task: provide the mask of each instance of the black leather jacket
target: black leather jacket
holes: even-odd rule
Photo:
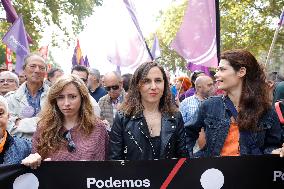
[[[114,121],[110,134],[110,146],[109,159],[114,160],[154,160],[154,150],[151,144],[149,131],[143,114],[142,113],[138,115],[129,117],[130,116],[126,116],[121,112],[117,112]],[[188,157],[188,153],[186,145],[184,124],[180,111],[173,116],[162,114],[162,124],[160,136],[161,142],[159,155],[159,159],[166,159],[175,158]]]

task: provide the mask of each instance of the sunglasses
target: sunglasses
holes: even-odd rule
[[[64,139],[67,140],[68,143],[67,148],[69,152],[74,152],[76,150],[76,146],[73,140],[72,139],[70,131],[66,131],[63,135]]]
[[[119,89],[119,85],[116,85],[112,86],[104,87],[106,91],[110,91],[111,89],[114,90],[118,90]]]

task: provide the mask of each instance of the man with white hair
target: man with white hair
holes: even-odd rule
[[[88,86],[91,96],[98,102],[100,98],[106,95],[107,94],[106,90],[102,87],[100,85],[100,74],[99,70],[92,68],[90,70],[89,68],[88,85]]]
[[[4,72],[0,72],[0,95],[4,96],[5,95],[9,92],[14,91],[19,87],[19,81],[18,77],[15,73],[8,71],[2,71]]]
[[[34,53],[30,53],[25,57],[24,62],[23,68],[26,78],[26,82],[21,85],[13,94],[7,95],[5,96],[7,99],[11,116],[10,119],[10,124],[11,134],[13,134],[31,139],[34,132],[36,128],[37,115],[40,111],[49,88],[44,82],[44,78],[46,74],[47,70],[47,66],[44,59],[40,54]]]

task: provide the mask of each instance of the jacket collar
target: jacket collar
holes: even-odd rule
[[[178,123],[175,115],[172,116],[167,113],[162,113],[161,127],[160,138],[161,138],[161,142],[160,155],[164,155],[165,154],[161,154],[166,151],[165,150],[168,144],[170,139],[175,131]],[[142,131],[146,137],[150,137],[150,134],[148,129],[144,123],[142,122],[145,121],[143,113],[142,112],[138,114],[131,117],[130,119],[133,120],[138,120],[140,119],[138,126],[140,129],[140,131]],[[170,143],[169,145],[171,145]]]
[[[122,102],[124,99],[126,94],[125,93],[124,89],[122,89],[122,90],[119,97],[118,96],[119,102],[119,103],[123,103]],[[110,97],[108,93],[107,96],[107,100],[110,105],[112,102],[111,98]]]
[[[15,91],[14,95],[17,100],[22,101],[24,100],[22,99],[26,99],[25,92],[27,89],[27,82],[25,82]],[[45,83],[43,83],[42,88],[40,90],[42,89],[43,91],[43,92],[41,96],[41,97],[45,96],[49,88],[47,84]]]

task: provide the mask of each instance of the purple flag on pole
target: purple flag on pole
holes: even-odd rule
[[[116,72],[120,74],[121,76],[121,71],[120,66],[117,66],[116,68]]]
[[[209,67],[217,67],[218,63],[217,52],[216,29],[216,9],[214,0],[189,0],[188,6],[185,14],[183,22],[175,38],[171,44],[171,47],[188,62],[190,62],[197,65],[201,65]]]
[[[126,6],[126,8],[127,8],[132,19],[140,35],[143,37],[143,34],[138,22],[138,19],[137,19],[134,6],[131,0],[123,0]]]
[[[14,7],[12,6],[11,1],[12,0],[1,0],[3,6],[6,12],[6,18],[8,22],[13,23],[18,17],[18,16]]]
[[[80,65],[81,65],[85,66],[85,62],[83,56],[81,56],[80,61]]]
[[[12,51],[16,53],[16,58],[17,56],[16,63],[16,67],[15,71],[18,73],[22,70],[23,62],[24,57],[30,52],[29,47],[28,40],[27,42],[27,37],[23,21],[22,16],[20,16],[9,29],[9,30],[4,36],[2,39],[2,42],[6,44]]]
[[[151,57],[151,60],[153,60],[153,58],[149,48],[145,40],[141,29],[137,18],[136,16],[135,9],[133,2],[130,0],[123,0],[134,23],[137,29],[137,30],[139,33],[145,44],[145,45],[150,57]]]
[[[107,45],[106,52],[107,60],[113,64],[117,66],[124,67],[129,70],[134,71],[141,63],[152,60],[150,56],[150,52],[147,48],[146,44],[133,19],[130,15],[128,6],[122,1],[114,1],[111,8],[110,6],[109,8],[112,14],[112,18],[103,18],[103,20],[109,24],[102,26],[107,36],[105,42]]]
[[[78,64],[77,61],[77,47],[75,47],[74,52],[72,58],[72,65],[73,67]]]
[[[156,35],[155,34],[153,45],[151,51],[152,56],[154,60],[159,58],[161,56],[161,52],[158,39]]]
[[[18,17],[18,16],[15,9],[11,3],[11,0],[1,0],[3,6],[6,12],[6,18],[9,23],[14,23],[15,21]],[[26,33],[27,37],[29,43],[32,43],[32,40],[28,34],[29,33]]]
[[[280,16],[280,19],[278,25],[281,26],[279,25],[283,26],[284,24],[284,12],[283,10]]]
[[[87,55],[85,57],[84,63],[85,67],[89,67],[88,68],[90,67]]]

